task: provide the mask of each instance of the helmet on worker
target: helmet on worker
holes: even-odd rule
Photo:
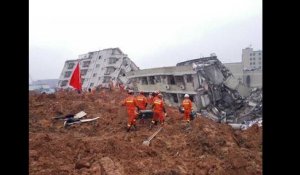
[[[163,95],[160,93],[157,95],[159,98],[162,98]]]
[[[129,89],[128,92],[128,94],[132,95],[133,94],[133,90]]]
[[[190,95],[186,94],[185,93],[184,98],[189,98],[189,96]]]

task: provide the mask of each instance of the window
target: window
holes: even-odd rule
[[[161,77],[159,76],[155,76],[155,82],[157,83],[161,83]]]
[[[193,81],[192,75],[188,74],[190,75],[187,75],[187,81],[188,83]]]
[[[117,62],[118,60],[118,58],[112,57],[110,57],[109,60],[109,64],[113,64]]]
[[[100,66],[100,64],[96,64],[96,68],[99,68]]]
[[[94,72],[93,77],[96,77],[97,73],[95,73]]]
[[[86,75],[87,71],[87,69],[85,69],[81,71],[81,74],[82,76]]]
[[[261,55],[261,53],[258,54]]]
[[[95,83],[90,83],[90,87],[92,87],[94,84]]]
[[[83,63],[83,67],[88,67],[90,63],[90,61],[84,61]]]
[[[261,60],[261,57],[259,57],[259,60]]]
[[[154,80],[154,76],[150,76],[149,79],[149,84],[155,84]]]
[[[126,67],[128,64],[126,60],[124,59],[122,64]]]
[[[252,65],[252,62],[250,62],[250,65]]]
[[[73,71],[66,71],[64,77],[65,78],[71,77],[70,76],[72,72]]]
[[[255,60],[255,57],[253,57],[253,60]]]
[[[252,60],[252,57],[250,57],[250,60]]]
[[[254,65],[255,65],[255,62],[251,63]]]
[[[173,75],[169,75],[168,77],[167,75],[167,83],[169,84],[173,84],[174,85],[175,84],[175,80]]]
[[[98,59],[101,59],[101,56],[99,56]]]
[[[102,79],[100,78],[102,77],[98,77],[98,80]]]
[[[75,63],[69,63],[68,65],[68,69],[72,69],[74,67]]]
[[[261,65],[261,62],[259,62],[259,65]]]
[[[103,82],[104,83],[109,83],[111,79],[111,77],[104,77]]]
[[[250,53],[250,56],[252,56],[252,53]]]
[[[108,75],[114,72],[115,72],[116,68],[112,67],[107,67],[106,70],[105,75]]]
[[[141,81],[143,85],[147,85],[148,83],[147,78],[146,77],[142,77],[141,80]]]
[[[185,83],[184,82],[184,80],[183,76],[175,76],[174,78],[176,82],[176,83],[181,84]]]
[[[253,56],[255,56],[255,53],[253,53]]]

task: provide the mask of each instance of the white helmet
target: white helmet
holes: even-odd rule
[[[185,98],[189,98],[189,95],[187,94],[184,95]]]

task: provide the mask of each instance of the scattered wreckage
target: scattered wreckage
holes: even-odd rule
[[[89,119],[81,119],[87,115],[84,111],[80,111],[80,112],[74,115],[72,114],[67,114],[69,115],[55,117],[52,119],[60,120],[64,120],[64,124],[63,124],[66,129],[69,126],[76,124],[80,124],[82,123],[94,121],[100,118],[101,117],[97,117]]]
[[[262,90],[258,88],[251,89],[247,87],[242,83],[235,79],[231,73],[218,59],[210,58],[208,59],[201,59],[193,63],[193,69],[200,73],[207,81],[208,93],[212,103],[210,103],[206,109],[200,110],[201,115],[212,119],[217,122],[226,123],[231,123],[231,127],[235,124],[239,124],[241,128],[245,129],[249,127],[250,123],[257,122],[257,118],[260,118],[262,121]],[[213,73],[212,73],[211,69],[214,69]]]
[[[126,75],[130,81],[134,82],[134,88],[137,92],[141,90],[149,94],[154,91],[158,90],[162,93],[167,104],[171,106],[179,106],[185,94],[190,94],[190,96],[195,105],[193,109],[202,116],[207,117],[217,122],[226,123],[234,123],[241,124],[242,122],[252,120],[258,118],[262,118],[262,89],[256,88],[252,89],[244,85],[242,82],[235,78],[228,68],[227,68],[218,60],[216,56],[211,56],[187,61],[179,63],[175,66],[171,67],[165,67],[141,70],[130,72]]]

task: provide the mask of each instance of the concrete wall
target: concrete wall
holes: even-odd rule
[[[241,81],[242,83],[243,81],[243,65],[240,61],[239,63],[224,63],[225,67],[228,68],[236,79]]]
[[[224,65],[230,70],[235,78],[243,83],[248,87],[262,87],[262,70],[260,69],[249,71],[243,71],[243,64],[241,63],[225,63]],[[247,85],[247,76],[249,76],[250,80],[250,85]]]
[[[244,84],[249,87],[249,86],[252,87],[257,87],[261,88],[263,86],[262,83],[262,71],[260,70],[257,70],[253,71],[244,71],[243,80],[244,78]],[[247,79],[250,79],[250,84],[248,84]]]

